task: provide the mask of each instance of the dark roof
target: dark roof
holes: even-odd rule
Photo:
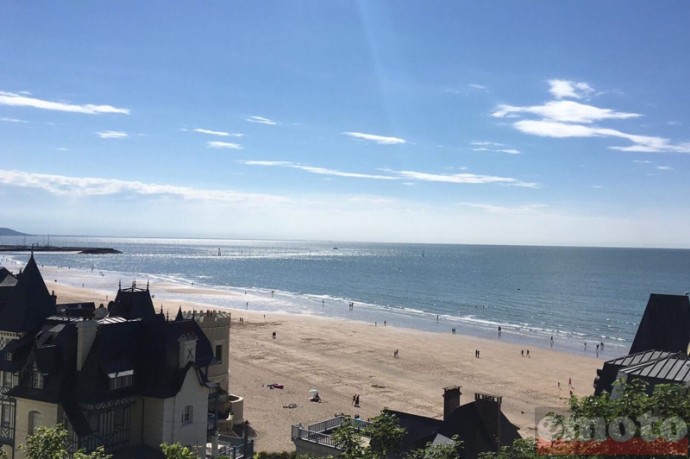
[[[477,395],[475,401],[458,407],[444,420],[421,416],[399,411],[389,410],[385,411],[396,416],[401,426],[406,428],[406,434],[400,448],[402,452],[423,448],[429,443],[450,443],[450,439],[456,434],[463,443],[461,457],[467,459],[476,458],[480,452],[498,451],[501,446],[512,444],[514,440],[521,438],[517,427],[510,422],[502,412],[497,397]],[[500,443],[497,437],[500,431]]]
[[[651,294],[629,353],[634,354],[642,351],[651,350],[674,352],[687,352],[690,341],[690,302],[688,296],[681,295]]]
[[[0,267],[0,287],[9,286],[13,286],[17,283],[17,279],[10,271],[3,267]]]
[[[685,383],[690,381],[690,361],[686,355],[682,353],[678,353],[661,359],[626,368],[621,371],[625,374],[631,376],[661,380],[665,382],[680,382]]]
[[[30,334],[27,334],[18,339],[15,339],[6,344],[4,348],[0,352],[0,371],[5,371],[16,372],[23,366],[26,359],[31,350],[34,340],[34,335]],[[8,354],[11,354],[11,358],[8,358]]]
[[[619,371],[624,368],[644,364],[666,358],[676,354],[665,351],[648,350],[609,360],[604,363],[603,367],[597,370],[597,375],[594,381],[594,386],[595,390],[594,395],[599,395],[603,392],[612,393],[614,383],[619,377]]]
[[[432,442],[436,434],[443,424],[443,420],[413,414],[400,411],[390,410],[386,409],[385,411],[395,416],[399,422],[400,426],[406,428],[406,434],[400,446],[401,451],[407,451],[424,448],[426,444]]]
[[[610,360],[606,362],[608,364],[621,366],[625,367],[639,364],[667,357],[673,354],[672,352],[668,352],[655,350],[647,350]]]
[[[514,440],[521,438],[517,427],[510,422],[501,410],[501,404],[490,398],[483,398],[461,406],[455,409],[438,432],[449,439],[456,434],[463,443],[462,457],[467,459],[476,457],[482,452],[497,451],[503,446],[512,444]]]
[[[130,319],[140,318],[146,320],[154,319],[160,315],[155,314],[155,309],[148,289],[139,289],[134,286],[127,289],[119,289],[115,299],[109,303],[108,308],[111,315],[115,315]]]
[[[0,329],[5,331],[20,332],[25,332],[37,330],[45,318],[55,313],[55,297],[50,295],[32,254],[23,272],[19,274],[17,284],[13,287],[5,305],[0,312]]]

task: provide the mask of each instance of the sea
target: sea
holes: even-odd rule
[[[439,333],[453,333],[521,343],[526,347],[546,348],[607,359],[628,353],[650,293],[685,294],[690,290],[690,250],[660,249],[418,244],[203,239],[44,237],[0,237],[0,244],[31,244],[61,246],[112,247],[123,254],[93,255],[39,251],[34,255],[39,265],[61,266],[86,273],[100,272],[103,280],[96,287],[116,293],[119,283],[150,283],[154,296],[156,282],[170,282],[185,286],[208,287],[234,293],[233,298],[251,298],[251,302],[232,302],[222,295],[183,299],[208,303],[221,307],[240,307],[257,311],[315,315],[360,321],[381,326],[403,327]],[[27,253],[2,253],[0,264],[26,264]],[[155,298],[169,302],[182,298],[170,293]],[[603,352],[596,353],[596,344],[604,343]],[[71,282],[78,286],[80,277],[73,275]]]

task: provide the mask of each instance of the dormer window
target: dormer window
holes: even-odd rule
[[[35,389],[44,389],[44,375],[40,371],[35,362],[32,367],[31,376],[31,387]]]
[[[109,390],[115,390],[133,386],[133,381],[134,369],[111,373],[108,374],[109,382]]]

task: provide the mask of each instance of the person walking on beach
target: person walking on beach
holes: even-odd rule
[[[529,349],[527,349],[526,354],[527,357],[530,357],[530,353]]]
[[[554,342],[553,334],[550,339],[550,345],[552,349]]]
[[[400,350],[396,349],[393,354],[395,359],[399,358],[399,351]]]
[[[355,397],[355,402],[354,406],[358,408],[360,407],[359,402],[360,404],[360,398],[359,394],[356,394]]]
[[[524,357],[524,350],[521,350],[521,357]]]
[[[569,388],[572,388],[572,380],[570,377],[568,380],[568,384]]]

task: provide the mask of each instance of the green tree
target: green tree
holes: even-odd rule
[[[160,445],[162,451],[166,459],[197,459],[196,454],[186,446],[183,446],[178,442],[172,444],[164,443]]]
[[[19,446],[20,450],[24,451],[27,458],[32,459],[64,459],[69,457],[67,450],[68,432],[62,425],[53,428],[40,426],[36,428],[35,433],[27,437],[26,444]]]
[[[19,449],[25,452],[27,458],[32,459],[64,459],[69,457],[69,453],[67,449],[69,436],[68,431],[61,425],[54,427],[38,427],[34,433],[28,437],[25,445],[20,445]],[[113,456],[107,454],[102,446],[90,453],[86,453],[81,450],[74,453],[73,459],[108,459]],[[0,455],[0,459],[6,459],[6,456]]]
[[[368,449],[369,456],[376,459],[384,459],[389,453],[394,451],[400,446],[401,442],[405,435],[406,429],[400,426],[399,422],[395,416],[384,410],[381,414],[373,418],[370,424],[365,427],[364,434],[370,439]]]
[[[348,416],[338,428],[334,429],[331,438],[336,446],[344,452],[339,456],[345,459],[358,459],[364,457],[363,437],[361,429],[356,426],[352,419]]]
[[[106,453],[103,446],[99,446],[97,449],[92,452],[87,454],[82,451],[78,451],[73,455],[73,459],[109,459],[113,456]]]

